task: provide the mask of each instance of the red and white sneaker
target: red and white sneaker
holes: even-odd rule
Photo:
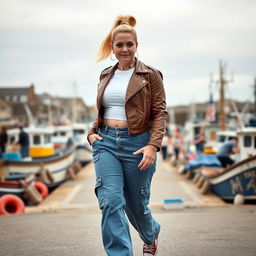
[[[158,243],[158,239],[157,239],[150,245],[148,245],[144,243],[143,248],[143,256],[155,256],[157,255]]]

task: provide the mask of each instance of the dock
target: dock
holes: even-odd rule
[[[150,207],[154,216],[161,225],[161,231],[159,237],[159,249],[158,256],[166,256],[231,255],[241,255],[252,256],[256,255],[256,205],[235,205],[226,203],[212,193],[202,195],[191,180],[187,180],[172,167],[169,161],[163,162],[159,153],[158,158],[157,169],[152,182]],[[95,177],[93,163],[90,163],[82,169],[74,180],[68,180],[51,193],[39,206],[26,207],[26,214],[9,216],[0,216],[0,255],[7,256],[19,255],[24,256],[37,255],[68,256],[89,255],[102,256],[106,255],[102,245],[100,225],[101,215],[96,197],[94,193]],[[142,255],[142,243],[136,231],[130,226],[134,249],[134,256]],[[164,209],[164,199],[182,199],[184,203],[182,209]]]

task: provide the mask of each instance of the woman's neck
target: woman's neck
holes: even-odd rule
[[[122,70],[122,71],[130,69],[134,67],[135,65],[135,61],[134,59],[132,63],[128,65],[126,64],[122,64],[118,63],[118,69]]]

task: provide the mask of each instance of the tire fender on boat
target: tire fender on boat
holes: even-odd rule
[[[200,176],[196,184],[197,187],[200,188],[201,188],[205,179],[203,176]]]
[[[6,194],[0,198],[0,214],[6,215],[13,214],[21,214],[25,212],[25,205],[23,201],[18,197],[14,195],[8,194]]]
[[[42,202],[43,199],[42,196],[39,192],[34,185],[35,184],[33,184],[29,185],[29,186],[25,188],[25,192],[29,200],[32,204],[36,205]]]
[[[177,171],[180,175],[184,174],[185,170],[185,165],[181,164],[178,168]]]
[[[210,186],[211,185],[208,179],[205,179],[203,182],[202,187],[200,189],[201,194],[205,195],[206,194],[209,192]]]
[[[48,176],[47,171],[46,169],[41,169],[39,173],[40,181],[41,181],[46,184],[50,184],[51,182]]]
[[[185,173],[185,179],[189,179],[188,180],[192,178],[192,170],[187,170]]]
[[[79,162],[75,162],[77,163],[74,163],[73,167],[76,174],[82,169],[82,167],[80,163]]]
[[[46,169],[47,176],[50,182],[53,183],[55,181],[54,177],[52,173],[49,169]]]
[[[76,178],[76,174],[74,170],[74,168],[70,167],[67,169],[67,174],[69,179],[74,180]]]
[[[41,195],[43,199],[47,197],[49,193],[47,186],[43,183],[39,181],[38,181],[34,183],[35,188],[38,190]]]
[[[192,182],[195,184],[197,183],[200,177],[200,172],[197,172],[195,176],[194,177]]]

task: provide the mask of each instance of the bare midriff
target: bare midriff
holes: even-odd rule
[[[128,124],[127,121],[123,120],[106,119],[104,117],[103,121],[103,125],[105,125],[116,128],[128,128]]]

